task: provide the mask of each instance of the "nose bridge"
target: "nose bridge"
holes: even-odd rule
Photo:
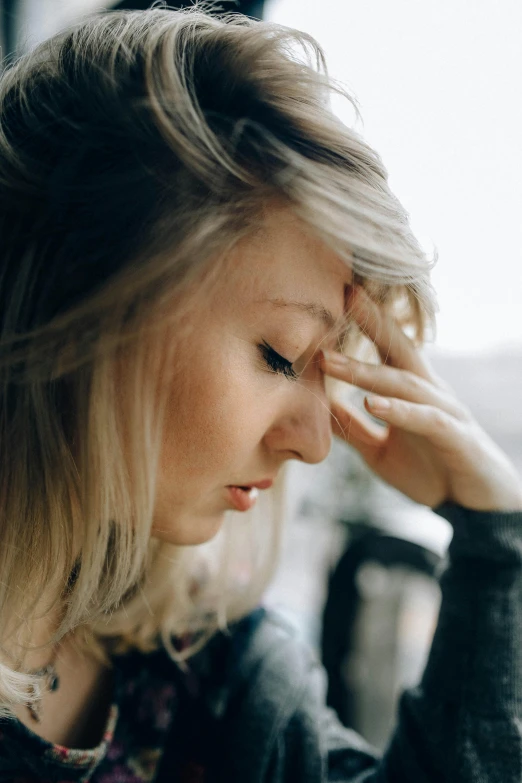
[[[289,451],[306,463],[315,464],[325,459],[330,451],[332,436],[331,420],[329,407],[323,384],[319,383],[302,383],[297,393],[292,394],[288,404],[282,412],[278,421],[274,423],[269,443],[272,447],[279,451]]]

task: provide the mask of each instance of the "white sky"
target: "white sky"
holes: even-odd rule
[[[431,242],[438,247],[440,258],[432,279],[439,294],[438,347],[449,350],[479,352],[502,347],[522,350],[522,0],[349,0],[267,0],[265,18],[313,33],[325,50],[331,74],[345,83],[358,99],[364,123],[363,135],[380,152],[390,173],[390,184],[411,214],[413,227],[429,250]],[[335,108],[352,125],[352,115],[342,105]]]

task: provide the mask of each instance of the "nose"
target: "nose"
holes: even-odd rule
[[[311,465],[322,461],[328,456],[331,446],[332,434],[330,410],[324,387],[324,381],[318,382],[297,382],[288,389],[288,399],[282,407],[278,415],[265,435],[264,442],[269,450],[284,459],[298,459]]]

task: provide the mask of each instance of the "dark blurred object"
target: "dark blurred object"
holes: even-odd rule
[[[229,0],[223,0],[218,5],[223,8],[216,8],[216,12],[226,11],[227,12],[237,12],[256,19],[262,19],[264,7],[264,0],[238,0],[238,2],[232,2]],[[152,0],[122,0],[122,2],[111,3],[111,7],[115,10],[125,9],[130,10],[142,10],[150,7]],[[190,6],[190,3],[185,0],[182,2],[168,2],[169,8],[177,8]]]
[[[20,0],[0,0],[0,44],[2,48],[2,59],[14,52],[16,48],[16,18],[19,10]]]
[[[26,0],[0,0],[0,44],[2,52],[2,60],[12,55],[16,55],[18,43],[17,38],[18,20],[25,8]],[[215,12],[237,12],[256,19],[262,19],[263,15],[265,0],[223,0],[216,5]],[[105,7],[112,10],[145,10],[151,7],[153,0],[121,0],[121,2],[111,2],[107,0]],[[167,3],[167,7],[174,8],[189,7],[191,4],[190,0],[176,0]],[[41,0],[31,0],[29,1],[38,4]]]
[[[440,600],[440,591],[435,576],[441,557],[420,544],[384,532],[365,518],[345,523],[349,528],[348,545],[329,578],[328,593],[323,615],[321,646],[322,660],[328,675],[327,703],[334,708],[343,724],[354,729],[380,749],[386,745],[395,719],[397,700],[402,690],[417,683],[424,666],[435,626]]]

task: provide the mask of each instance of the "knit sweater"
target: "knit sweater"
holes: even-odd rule
[[[358,735],[342,726],[331,709],[325,706],[326,676],[316,656],[276,613],[261,607],[232,626],[229,634],[218,633],[206,647],[189,661],[189,673],[183,673],[162,650],[147,655],[135,652],[114,659],[115,671],[113,701],[103,739],[98,747],[86,751],[63,748],[44,741],[16,720],[0,720],[0,780],[9,782],[104,783],[386,783],[521,783],[522,767],[522,512],[498,513],[471,511],[448,503],[437,510],[455,527],[447,567],[441,578],[442,598],[440,616],[422,682],[401,697],[396,728],[384,753],[380,756]]]

